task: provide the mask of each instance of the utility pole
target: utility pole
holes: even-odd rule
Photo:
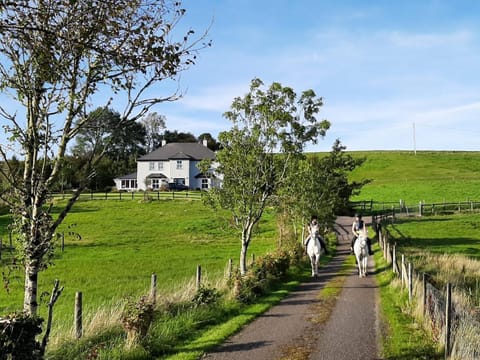
[[[416,157],[416,141],[415,126],[415,121],[413,121],[413,142],[414,154]]]

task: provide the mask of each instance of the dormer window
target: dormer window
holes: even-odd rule
[[[176,163],[176,169],[179,170],[183,169],[183,165],[182,160],[177,160]]]

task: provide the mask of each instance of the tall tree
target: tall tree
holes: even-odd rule
[[[52,251],[54,234],[80,194],[102,154],[95,154],[88,159],[82,183],[57,216],[52,217],[49,197],[52,187],[58,181],[68,143],[92,120],[87,114],[100,89],[122,99],[121,121],[125,124],[133,122],[145,114],[153,104],[178,99],[178,92],[161,97],[151,97],[153,85],[168,79],[175,80],[178,74],[194,63],[197,51],[209,44],[202,43],[204,36],[194,39],[192,30],[179,34],[174,31],[185,12],[179,1],[149,0],[103,0],[77,1],[17,0],[0,2],[0,89],[25,109],[25,119],[19,119],[16,114],[0,107],[0,113],[9,123],[4,128],[10,135],[10,139],[23,156],[23,177],[18,182],[9,169],[9,151],[5,145],[0,145],[0,154],[7,166],[0,169],[10,188],[3,196],[13,210],[14,222],[22,247],[25,270],[25,292],[23,308],[28,315],[36,315],[38,306],[37,293],[39,272],[47,267]]]
[[[330,152],[324,155],[312,154],[297,162],[296,166],[290,168],[288,178],[278,193],[279,209],[284,212],[291,221],[294,228],[298,222],[304,223],[312,215],[316,215],[323,226],[328,227],[332,225],[336,215],[348,212],[350,197],[358,193],[361,187],[369,181],[367,180],[360,182],[349,182],[349,174],[364,162],[364,158],[355,158],[345,152],[346,147],[337,139],[334,143]]]
[[[162,140],[164,140],[168,143],[178,142],[182,143],[191,142],[197,142],[197,138],[192,134],[189,132],[180,132],[176,130],[172,131],[166,130],[162,136]]]
[[[146,115],[139,120],[143,126],[145,130],[146,134],[145,139],[145,149],[146,153],[153,151],[161,145],[162,136],[161,132],[165,129],[166,125],[166,119],[164,115],[160,115],[155,112]]]
[[[290,88],[275,82],[265,90],[263,82],[259,79],[253,79],[250,86],[250,92],[245,96],[234,99],[230,111],[225,112],[224,116],[233,122],[232,130],[218,134],[221,148],[217,153],[218,172],[223,178],[222,186],[207,192],[207,202],[213,206],[220,206],[230,211],[239,230],[241,243],[240,262],[240,272],[244,275],[247,269],[246,260],[254,226],[260,219],[267,204],[287,178],[287,171],[295,159],[302,155],[305,145],[309,142],[316,142],[319,136],[323,136],[330,125],[326,120],[319,121],[316,117],[322,105],[322,99],[317,97],[312,89],[305,91],[299,96]],[[206,162],[200,164],[203,172],[208,173],[210,164]]]
[[[220,143],[209,133],[203,133],[198,136],[198,140],[196,141],[200,142],[207,141],[207,147],[213,151],[215,151],[219,150],[220,146]]]

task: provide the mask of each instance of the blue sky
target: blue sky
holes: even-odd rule
[[[480,1],[442,1],[338,0],[334,1],[312,0],[287,1],[283,0],[184,0],[183,4],[187,11],[183,24],[199,32],[211,25],[208,37],[214,45],[200,53],[197,64],[181,75],[181,87],[185,92],[184,98],[174,103],[160,104],[153,110],[167,117],[167,129],[193,132],[196,136],[207,131],[216,136],[220,131],[229,129],[231,125],[222,115],[229,107],[234,97],[245,95],[252,78],[259,77],[268,85],[275,80],[300,92],[310,88],[325,99],[320,116],[329,120],[332,125],[326,137],[316,145],[306,147],[308,151],[328,151],[337,137],[350,150],[413,150],[415,140],[416,150],[480,150],[480,57]]]
[[[183,29],[194,28],[198,34],[210,27],[207,39],[212,40],[212,47],[202,50],[195,65],[181,75],[180,88],[185,95],[178,102],[158,104],[150,110],[166,116],[167,129],[191,132],[196,136],[208,131],[214,136],[232,126],[222,115],[235,97],[246,95],[252,78],[259,77],[269,86],[274,81],[293,88],[297,93],[310,88],[325,99],[320,117],[331,121],[331,127],[324,139],[307,147],[306,151],[328,151],[337,137],[350,150],[413,150],[415,145],[417,150],[480,150],[480,71],[480,0],[331,0],[183,0],[187,13],[180,25]],[[162,84],[151,91],[167,96],[169,85]],[[101,106],[111,94],[97,94],[94,100]],[[13,104],[5,103],[6,108],[13,108]]]

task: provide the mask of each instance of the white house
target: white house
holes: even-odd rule
[[[177,185],[184,185],[191,189],[207,189],[211,187],[213,178],[201,173],[197,166],[200,161],[204,159],[215,160],[215,153],[207,147],[207,143],[205,139],[202,143],[162,143],[162,146],[148,154],[137,159],[137,172],[114,179],[117,189],[125,191],[148,190],[159,190],[167,187],[169,183],[173,183]]]

